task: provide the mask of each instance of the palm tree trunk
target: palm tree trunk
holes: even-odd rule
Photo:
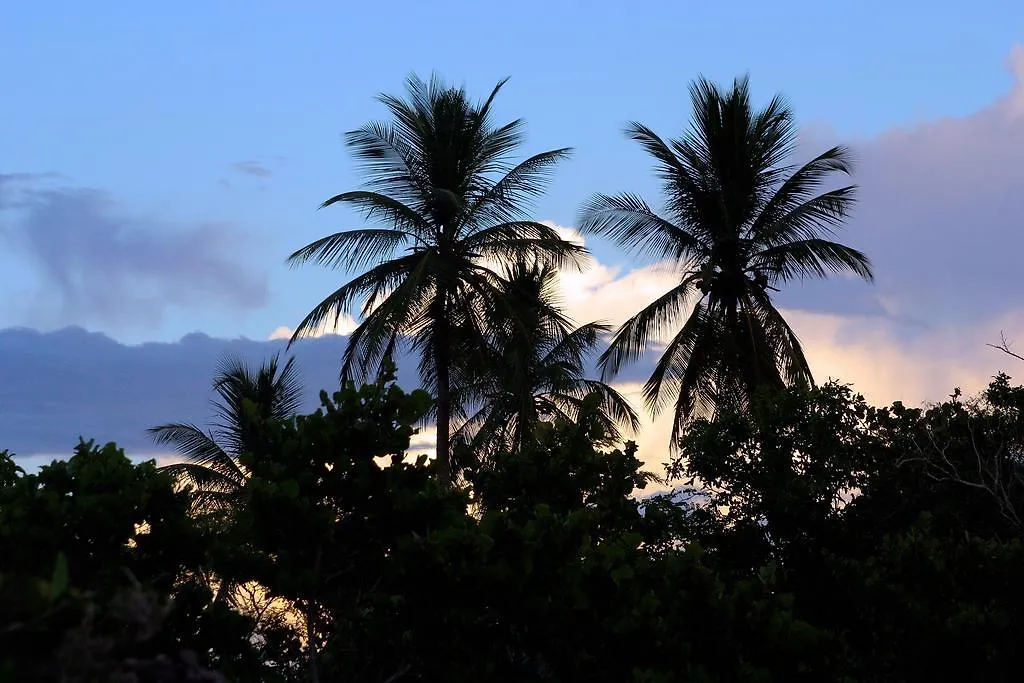
[[[450,455],[450,403],[449,370],[447,353],[442,354],[439,348],[437,355],[437,398],[436,451],[438,476],[444,486],[449,486],[453,485]],[[442,346],[439,342],[438,347]]]
[[[306,600],[304,615],[306,623],[307,641],[308,671],[308,676],[310,683],[319,683],[318,658],[317,647],[315,641],[316,625],[314,619],[312,600]]]
[[[317,625],[315,619],[315,604],[312,597],[308,597],[305,601],[304,615],[306,624],[308,659],[308,676],[310,683],[320,683],[317,644]],[[323,546],[318,544],[314,564],[314,575],[319,585]]]
[[[438,477],[444,487],[450,487],[454,484],[450,456],[450,424],[451,420],[450,373],[449,323],[444,299],[442,298],[438,317],[435,321],[435,357],[437,388],[436,452]],[[442,293],[438,298],[445,297]]]

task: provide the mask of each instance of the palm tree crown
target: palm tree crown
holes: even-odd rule
[[[256,451],[258,436],[253,427],[262,420],[282,420],[292,417],[301,406],[302,388],[292,357],[281,367],[276,355],[254,371],[240,359],[228,358],[222,361],[212,386],[219,399],[213,402],[216,419],[212,429],[208,431],[189,423],[168,423],[147,430],[158,444],[174,446],[186,461],[161,468],[194,488],[196,508],[207,510],[231,509],[249,476],[237,459],[242,453]],[[250,409],[255,411],[256,423],[251,418]]]
[[[297,327],[292,342],[351,311],[362,320],[349,338],[342,365],[342,380],[363,378],[407,340],[420,358],[420,377],[436,394],[437,454],[439,477],[450,482],[449,452],[454,328],[483,334],[489,320],[499,318],[503,308],[501,278],[485,263],[523,256],[558,265],[577,262],[583,248],[561,239],[552,228],[531,220],[524,205],[542,192],[549,171],[570,153],[568,149],[549,150],[513,165],[511,155],[522,143],[524,123],[519,119],[500,126],[493,123],[492,102],[505,81],[500,82],[481,104],[472,103],[464,90],[446,86],[436,77],[427,83],[414,76],[408,78],[406,99],[383,94],[380,98],[392,117],[389,123],[371,123],[346,134],[346,143],[360,161],[367,180],[365,189],[339,194],[322,205],[347,204],[361,211],[365,220],[378,222],[379,227],[342,231],[313,242],[290,256],[291,265],[310,262],[351,271],[367,269],[322,300]]]
[[[621,428],[638,429],[639,418],[625,399],[605,382],[585,378],[585,366],[608,327],[595,321],[576,328],[561,311],[556,295],[556,270],[550,266],[518,260],[505,269],[502,295],[513,315],[503,324],[493,324],[486,345],[467,350],[467,357],[477,365],[467,373],[460,403],[479,407],[459,429],[457,435],[470,443],[478,456],[486,457],[524,446],[533,436],[533,430],[540,421],[562,418],[575,422],[585,399],[592,394],[598,394],[600,401],[596,416],[607,439],[614,442],[621,438]]]
[[[850,174],[851,162],[847,148],[835,146],[802,165],[791,165],[797,132],[791,110],[779,95],[760,111],[751,107],[747,78],[741,78],[727,92],[701,78],[690,87],[694,119],[690,129],[682,138],[665,141],[641,123],[630,123],[626,132],[654,158],[665,198],[665,215],[658,214],[636,194],[597,195],[583,208],[582,231],[607,235],[628,249],[676,264],[681,277],[677,284],[622,325],[601,360],[604,376],[612,376],[654,342],[668,342],[644,388],[646,403],[655,414],[674,401],[673,448],[685,423],[694,416],[710,414],[726,400],[745,404],[756,389],[814,382],[796,335],[772,303],[770,292],[793,279],[826,277],[829,273],[850,272],[870,281],[873,276],[868,258],[861,252],[829,240],[848,215],[854,201],[854,185],[825,190],[824,185],[834,174]]]

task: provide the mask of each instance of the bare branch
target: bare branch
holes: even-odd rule
[[[986,344],[987,346],[1001,351],[1017,359],[1024,361],[1024,355],[1019,354],[1014,352],[1010,349],[1010,345],[1003,332],[1000,332],[1000,338],[1001,340],[999,344]]]
[[[1008,424],[999,419],[993,424],[984,425],[974,418],[981,417],[975,414],[968,414],[967,432],[969,452],[959,454],[961,458],[965,455],[973,461],[973,469],[969,464],[970,460],[960,462],[960,467],[949,451],[955,442],[937,439],[934,427],[927,427],[926,432],[927,445],[915,444],[916,455],[902,458],[900,462],[919,462],[923,464],[925,477],[937,482],[952,482],[985,493],[992,499],[1003,518],[1019,531],[1024,534],[1024,515],[1019,508],[1021,493],[1024,489],[1024,469],[1018,456],[1022,435],[1013,423]],[[975,473],[961,471],[961,465],[967,465],[967,470],[976,469]]]

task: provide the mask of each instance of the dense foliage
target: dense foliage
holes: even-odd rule
[[[80,444],[73,456],[26,475],[7,454],[0,463],[0,615],[0,674],[10,681],[105,680],[115,672],[139,671],[137,680],[320,681],[935,681],[957,674],[970,680],[1017,680],[1023,656],[1015,645],[1024,634],[1024,597],[1015,580],[1024,559],[1020,454],[1024,441],[1024,390],[1000,375],[977,400],[958,396],[928,409],[874,408],[843,385],[788,390],[692,424],[670,474],[701,481],[702,491],[633,496],[651,483],[632,447],[605,450],[598,394],[584,403],[577,420],[540,423],[533,441],[486,468],[468,471],[462,489],[441,485],[429,460],[404,455],[416,424],[432,405],[425,392],[405,393],[385,377],[369,386],[346,385],[312,414],[280,419],[247,404],[246,420],[259,447],[240,456],[248,474],[229,520],[194,511],[190,496],[151,463],[133,464],[113,445]]]

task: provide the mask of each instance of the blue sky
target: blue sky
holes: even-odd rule
[[[684,130],[689,116],[687,85],[699,73],[721,82],[748,71],[758,100],[782,91],[792,103],[810,147],[849,142],[861,160],[854,180],[863,187],[861,206],[842,239],[869,252],[879,277],[874,287],[845,281],[795,287],[780,299],[806,345],[816,374],[851,380],[874,400],[941,398],[954,383],[977,387],[1005,362],[984,345],[1002,332],[1024,344],[1018,261],[1024,247],[1024,47],[1024,4],[990,0],[961,3],[890,2],[764,3],[613,2],[402,2],[363,4],[312,2],[93,3],[36,1],[3,3],[0,17],[0,326],[54,331],[74,324],[126,344],[176,341],[196,330],[216,338],[266,339],[278,326],[294,326],[343,276],[313,268],[291,272],[282,263],[289,252],[326,233],[359,225],[357,217],[342,210],[315,211],[322,199],[359,185],[340,134],[384,114],[374,95],[401,91],[406,74],[436,71],[482,96],[502,77],[512,76],[497,104],[498,116],[528,120],[527,154],[564,145],[577,148],[537,207],[536,218],[572,227],[580,205],[592,192],[634,190],[657,202],[656,187],[643,154],[619,132],[634,118],[669,136]],[[65,372],[102,348],[104,367],[118,367],[126,346],[82,345],[77,333],[39,337],[0,336],[0,376],[11,376],[28,344],[54,363],[54,377],[36,378],[49,390],[0,421],[0,438],[42,416],[77,415],[66,431],[106,431],[103,411],[122,410],[131,377]],[[607,244],[588,240],[598,264],[567,286],[571,312],[581,321],[599,316],[619,323],[664,286],[664,276],[627,260]],[[102,382],[104,402],[64,409],[53,395],[70,376],[78,383]],[[208,397],[198,392],[167,408],[166,419],[201,415]],[[191,387],[206,386],[217,354],[208,349],[206,365],[192,367]],[[9,382],[0,387],[0,404],[24,392]],[[125,418],[135,439],[151,417]],[[280,345],[248,349],[253,358]],[[195,347],[167,348],[167,359]]]
[[[340,210],[316,213],[318,201],[359,183],[339,138],[342,132],[383,113],[372,97],[381,90],[399,91],[406,73],[435,70],[481,94],[500,77],[511,75],[498,112],[529,121],[528,152],[571,144],[578,149],[538,207],[537,216],[572,226],[579,203],[594,191],[629,189],[654,194],[645,158],[618,133],[624,122],[635,117],[667,133],[681,130],[688,118],[686,85],[698,72],[720,81],[750,70],[756,94],[787,93],[803,123],[829,127],[845,138],[864,138],[897,124],[971,113],[1006,90],[1011,76],[1001,66],[1024,25],[1024,6],[1003,2],[941,3],[809,2],[724,4],[680,2],[640,2],[628,13],[620,2],[535,2],[499,3],[459,2],[396,2],[377,7],[320,2],[199,2],[157,6],[123,2],[38,2],[6,3],[0,17],[0,83],[5,104],[0,134],[0,173],[62,173],[65,184],[103,191],[122,214],[161,224],[167,232],[206,222],[231,225],[237,260],[269,279],[265,305],[234,310],[205,304],[202,297],[135,320],[93,317],[59,308],[17,254],[0,257],[0,287],[20,296],[0,309],[11,323],[58,328],[65,318],[130,342],[175,339],[195,329],[217,335],[263,337],[280,324],[292,325],[338,277],[317,271],[291,272],[281,266],[285,254],[319,235],[358,223]],[[231,165],[251,160],[271,174],[264,178],[233,171]],[[596,254],[616,263],[620,257],[596,243]]]

